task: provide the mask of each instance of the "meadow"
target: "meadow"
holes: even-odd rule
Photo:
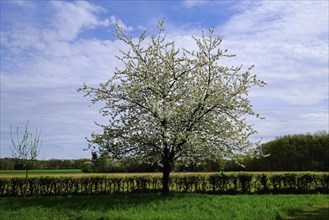
[[[326,219],[329,215],[329,195],[219,195],[214,195],[191,193],[175,193],[165,198],[158,193],[144,193],[138,194],[134,194],[87,195],[83,196],[56,196],[34,197],[10,197],[0,198],[0,219],[6,220],[15,219],[36,219],[40,220],[45,219],[148,219],[238,219],[270,220],[279,219],[295,219],[291,216],[299,216],[298,220],[308,216],[314,215],[312,219]]]
[[[53,175],[65,175],[78,174],[82,174],[82,171],[79,169],[59,169],[57,170],[29,170],[29,175],[32,176],[43,176],[48,175],[46,176]],[[20,177],[25,176],[26,172],[26,170],[0,170],[0,177]]]

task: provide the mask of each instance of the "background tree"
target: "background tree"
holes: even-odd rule
[[[29,170],[36,166],[37,162],[37,158],[42,142],[40,139],[40,131],[36,130],[35,134],[34,135],[28,131],[28,129],[29,121],[25,124],[25,128],[21,139],[19,133],[19,128],[17,125],[16,132],[16,141],[14,140],[12,132],[12,126],[10,130],[10,131],[12,143],[12,149],[11,147],[13,157],[19,159],[22,164],[24,169],[26,170],[26,186],[27,188],[28,174]]]
[[[113,77],[107,83],[101,83],[98,88],[89,87],[85,84],[77,91],[84,91],[86,96],[90,96],[92,103],[105,101],[105,105],[100,111],[103,116],[109,117],[109,124],[100,126],[104,128],[102,134],[92,133],[90,141],[90,147],[105,151],[112,157],[130,157],[152,163],[157,163],[162,167],[163,177],[163,194],[169,194],[169,176],[175,161],[179,158],[234,158],[238,154],[253,154],[252,144],[248,138],[256,131],[246,122],[245,115],[254,115],[259,119],[259,115],[254,112],[247,96],[250,88],[254,86],[264,86],[265,82],[257,80],[256,75],[250,74],[251,66],[247,71],[240,73],[242,67],[228,67],[220,65],[220,59],[224,57],[233,57],[219,47],[223,38],[215,35],[213,29],[209,30],[208,36],[203,33],[201,38],[194,38],[197,47],[197,51],[189,51],[185,49],[176,49],[175,42],[167,41],[164,32],[164,21],[158,23],[158,33],[146,39],[146,31],[137,39],[132,39],[125,34],[122,28],[118,24],[114,33],[115,37],[129,46],[130,51],[122,51],[122,56],[116,57],[124,63],[125,68],[121,70],[117,69]]]
[[[15,166],[15,160],[11,158],[0,158],[0,170],[13,170]]]
[[[329,134],[325,131],[319,131],[313,134],[286,135],[286,136],[279,137],[272,141],[266,143],[261,146],[261,149],[264,153],[270,155],[267,157],[254,159],[246,163],[247,170],[264,171],[329,171]]]
[[[97,153],[96,152],[92,152],[92,168],[94,172],[104,173],[105,172],[109,172],[110,170],[110,162],[107,154],[102,154],[98,157]]]

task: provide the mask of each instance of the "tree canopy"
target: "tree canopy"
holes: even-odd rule
[[[108,124],[99,126],[103,127],[104,133],[92,133],[90,141],[90,147],[106,153],[113,157],[128,157],[159,164],[163,167],[163,193],[169,193],[168,182],[172,164],[178,159],[211,158],[225,157],[234,159],[237,154],[252,154],[254,149],[249,138],[256,131],[246,121],[246,115],[250,115],[260,118],[258,114],[253,111],[248,95],[250,88],[256,86],[265,86],[264,82],[257,79],[256,75],[250,72],[253,66],[242,72],[242,66],[234,67],[221,66],[221,57],[234,57],[220,48],[223,38],[215,35],[214,29],[210,29],[207,34],[202,32],[201,38],[193,37],[197,47],[196,52],[181,48],[175,48],[175,41],[168,41],[164,32],[164,22],[160,21],[158,25],[158,33],[147,37],[146,31],[142,33],[138,39],[128,37],[120,26],[118,25],[114,33],[115,37],[130,47],[129,51],[121,51],[121,56],[117,56],[124,64],[124,69],[117,69],[113,76],[108,82],[102,83],[96,88],[85,85],[77,90],[85,92],[85,96],[90,96],[92,103],[101,102],[106,103],[99,113],[109,119]]]
[[[40,131],[36,130],[35,135],[34,135],[28,131],[29,121],[28,121],[25,126],[24,132],[22,137],[20,139],[19,131],[19,127],[16,128],[16,142],[15,140],[12,133],[12,127],[11,125],[10,131],[12,146],[11,148],[13,157],[14,157],[21,160],[23,165],[24,169],[26,169],[26,178],[28,178],[28,170],[32,169],[35,165],[37,157],[39,153],[42,142],[40,139],[41,133],[40,135]]]
[[[13,137],[12,130],[12,125],[10,128],[10,132],[12,144],[11,148],[13,157],[20,159],[26,172],[26,185],[27,187],[28,175],[29,170],[35,167],[37,162],[37,157],[39,153],[40,147],[42,143],[41,139],[40,141],[40,136],[41,136],[40,132],[36,129],[35,135],[34,135],[28,131],[29,121],[28,121],[25,126],[24,132],[22,138],[20,138],[19,131],[19,127],[16,128],[16,142]],[[27,190],[26,186],[24,194],[26,194]]]

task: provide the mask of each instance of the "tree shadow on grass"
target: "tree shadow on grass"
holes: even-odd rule
[[[321,220],[328,220],[329,218],[329,206],[327,207],[325,207],[313,209],[309,211],[305,211],[284,219],[285,220]]]
[[[131,207],[145,206],[145,205],[159,201],[170,200],[177,198],[183,197],[185,195],[175,194],[167,196],[163,196],[159,193],[135,193],[133,194],[116,194],[94,195],[85,195],[63,196],[50,196],[28,197],[14,197],[0,198],[0,203],[1,209],[6,210],[16,210],[24,208],[38,207],[55,208],[57,207],[61,209],[69,209],[77,211],[80,210],[89,210],[98,211],[113,209],[117,210],[124,209]]]

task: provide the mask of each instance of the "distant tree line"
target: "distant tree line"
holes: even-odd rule
[[[290,135],[279,137],[272,141],[265,143],[260,146],[262,154],[266,156],[258,158],[242,157],[240,161],[244,166],[239,165],[232,161],[221,158],[214,160],[206,158],[190,161],[182,159],[177,161],[172,170],[176,172],[206,172],[229,171],[329,171],[329,134],[324,131],[320,131],[313,134]],[[109,159],[105,151],[100,155],[92,151],[92,159],[65,160],[55,159],[37,161],[36,169],[80,169],[86,172],[161,172],[161,164],[151,164],[128,158],[124,160]],[[0,169],[5,170],[24,169],[22,161],[12,158],[0,158]]]
[[[121,160],[111,160],[104,154],[100,156],[95,153],[93,153],[92,159],[65,160],[61,159],[39,160],[35,161],[35,167],[32,169],[41,170],[76,169],[80,169],[84,172],[90,173],[93,172],[102,173],[135,172],[160,172],[161,168],[162,167],[157,164],[142,163],[139,161],[131,159]],[[238,166],[232,161],[219,160],[217,161],[205,160],[198,162],[192,162],[180,160],[174,168],[174,172],[215,172],[224,170],[231,171],[235,171],[242,170],[242,167]],[[23,163],[20,159],[12,158],[0,158],[0,170],[25,170]]]
[[[64,159],[52,159],[48,160],[39,160],[35,162],[35,165],[34,169],[42,170],[43,169],[88,169],[89,166],[90,168],[90,159],[78,159],[74,160]],[[0,158],[0,170],[24,170],[25,168],[22,160],[14,158]]]

